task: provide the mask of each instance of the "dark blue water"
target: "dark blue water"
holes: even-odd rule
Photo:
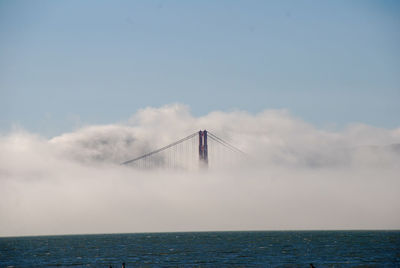
[[[0,238],[0,267],[67,267],[71,266],[100,267],[121,267],[122,262],[126,262],[126,267],[136,267],[140,266],[151,267],[283,267],[309,267],[311,262],[317,267],[400,267],[400,231],[283,231],[279,232],[220,232],[121,234],[91,235],[49,236],[33,237]]]

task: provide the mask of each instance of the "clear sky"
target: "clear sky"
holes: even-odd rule
[[[287,109],[294,115],[319,126],[336,125],[340,127],[357,122],[388,128],[400,127],[400,1],[0,1],[0,132],[8,132],[14,124],[49,137],[71,130],[78,124],[113,123],[127,118],[141,108],[177,102],[189,105],[194,115],[203,115],[216,110],[229,111],[238,109],[256,113],[265,109]]]

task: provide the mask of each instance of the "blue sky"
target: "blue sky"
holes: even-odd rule
[[[295,116],[320,127],[333,126],[341,127],[357,122],[388,128],[400,127],[400,2],[392,1],[0,1],[0,132],[8,132],[16,125],[49,137],[71,130],[80,124],[94,124],[113,123],[128,118],[140,108],[177,102],[189,105],[194,115],[203,115],[216,110],[229,111],[238,109],[256,113],[265,109],[287,109]]]

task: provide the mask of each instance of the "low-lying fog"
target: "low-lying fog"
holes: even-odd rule
[[[255,116],[242,111],[230,112],[213,112],[203,117],[193,117],[185,105],[171,105],[159,108],[147,108],[136,113],[129,121],[106,125],[86,126],[71,132],[50,139],[22,130],[17,130],[0,136],[0,236],[56,234],[227,230],[378,229],[400,229],[400,129],[386,129],[360,124],[351,125],[341,131],[320,129],[281,110],[267,110]],[[184,137],[201,129],[206,129],[246,152],[250,156],[247,160],[213,169],[186,170],[141,170],[120,163]]]

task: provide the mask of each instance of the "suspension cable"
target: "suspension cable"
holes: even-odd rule
[[[135,161],[139,160],[152,155],[158,153],[176,145],[194,137],[194,136],[198,135],[198,132],[196,132],[192,134],[175,142],[161,148],[143,155],[133,159],[126,161],[120,164],[123,165],[128,164]]]
[[[248,155],[247,154],[236,147],[223,140],[210,132],[208,132],[208,134],[210,137],[210,138],[214,140],[234,151],[240,153],[244,155]]]

